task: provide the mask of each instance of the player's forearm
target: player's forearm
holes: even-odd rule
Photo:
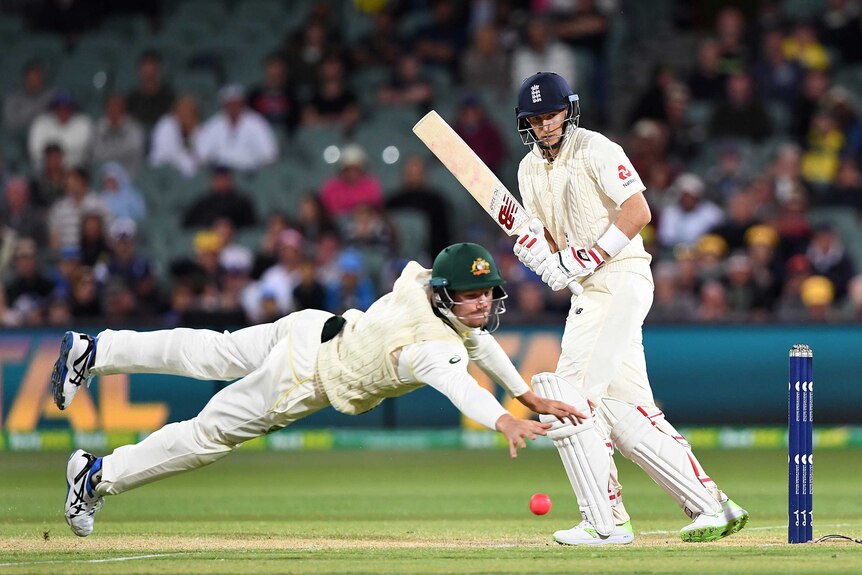
[[[630,239],[634,238],[651,220],[651,212],[648,203],[641,192],[632,196],[621,205],[621,211],[614,224]]]
[[[642,193],[637,193],[626,200],[621,206],[621,211],[617,218],[602,237],[598,239],[595,246],[605,260],[609,259],[614,256],[651,221],[651,213],[647,202]]]
[[[530,390],[508,356],[493,336],[486,332],[480,332],[473,335],[464,342],[471,360],[475,361],[482,371],[491,378],[494,382],[508,390],[514,397],[518,397]]]

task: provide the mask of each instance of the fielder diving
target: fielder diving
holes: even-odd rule
[[[318,310],[302,310],[270,323],[250,327],[232,333],[182,328],[144,333],[106,330],[95,337],[70,331],[65,334],[51,380],[56,406],[65,410],[82,385],[88,386],[93,376],[120,373],[164,373],[208,380],[238,380],[216,393],[195,418],[166,425],[138,443],[117,448],[113,453],[100,458],[79,449],[72,454],[67,465],[66,519],[76,536],[88,536],[106,495],[114,495],[169,476],[213,463],[246,441],[284,427],[328,406],[350,415],[364,414],[386,398],[399,396],[427,384],[446,395],[464,415],[506,436],[512,458],[528,438],[546,434],[553,424],[515,418],[466,371],[471,359],[491,378],[529,408],[559,423],[577,424],[586,414],[560,401],[542,398],[531,391],[491,333],[505,310],[503,280],[490,253],[477,244],[458,243],[441,250],[429,271],[413,261],[407,264],[390,293],[377,300],[367,311],[349,310],[341,316]],[[535,377],[555,381],[552,373]]]
[[[713,541],[743,529],[749,514],[726,496],[702,468],[688,444],[655,404],[647,375],[641,327],[654,299],[649,255],[639,234],[651,218],[642,182],[622,148],[602,134],[579,127],[579,99],[562,76],[542,71],[523,81],[515,111],[519,135],[529,150],[519,165],[518,182],[525,209],[536,217],[524,225],[513,248],[517,257],[556,292],[579,281],[584,293],[573,297],[561,344],[562,350],[554,381],[534,381],[534,390],[539,396],[567,402],[590,416],[581,426],[556,421],[548,435],[553,439],[578,500],[583,522],[571,529],[557,531],[553,536],[558,543],[576,545],[627,544],[634,539],[630,518],[622,503],[622,490],[612,456],[614,448],[639,466],[678,503],[691,521],[679,533],[684,542]]]

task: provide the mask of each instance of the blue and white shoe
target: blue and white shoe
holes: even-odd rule
[[[92,336],[71,331],[67,331],[62,339],[60,355],[54,366],[51,379],[54,402],[60,410],[65,409],[72,401],[78,389],[82,384],[89,388],[93,375],[89,372],[94,363],[98,340]]]
[[[98,458],[91,454],[79,449],[72,454],[68,461],[66,474],[67,484],[67,493],[65,503],[65,517],[73,532],[80,537],[85,537],[92,533],[94,524],[94,514],[100,510],[104,501],[104,497],[95,492],[90,481],[91,476],[101,470],[102,458]]]

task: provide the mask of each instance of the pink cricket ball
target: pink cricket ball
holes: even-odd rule
[[[549,512],[552,504],[549,496],[542,493],[537,493],[531,497],[529,505],[532,512],[537,515],[543,515]]]

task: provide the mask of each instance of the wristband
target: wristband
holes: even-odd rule
[[[628,245],[631,240],[617,227],[612,223],[605,233],[597,240],[596,244],[604,250],[611,258],[615,256],[623,250]]]

